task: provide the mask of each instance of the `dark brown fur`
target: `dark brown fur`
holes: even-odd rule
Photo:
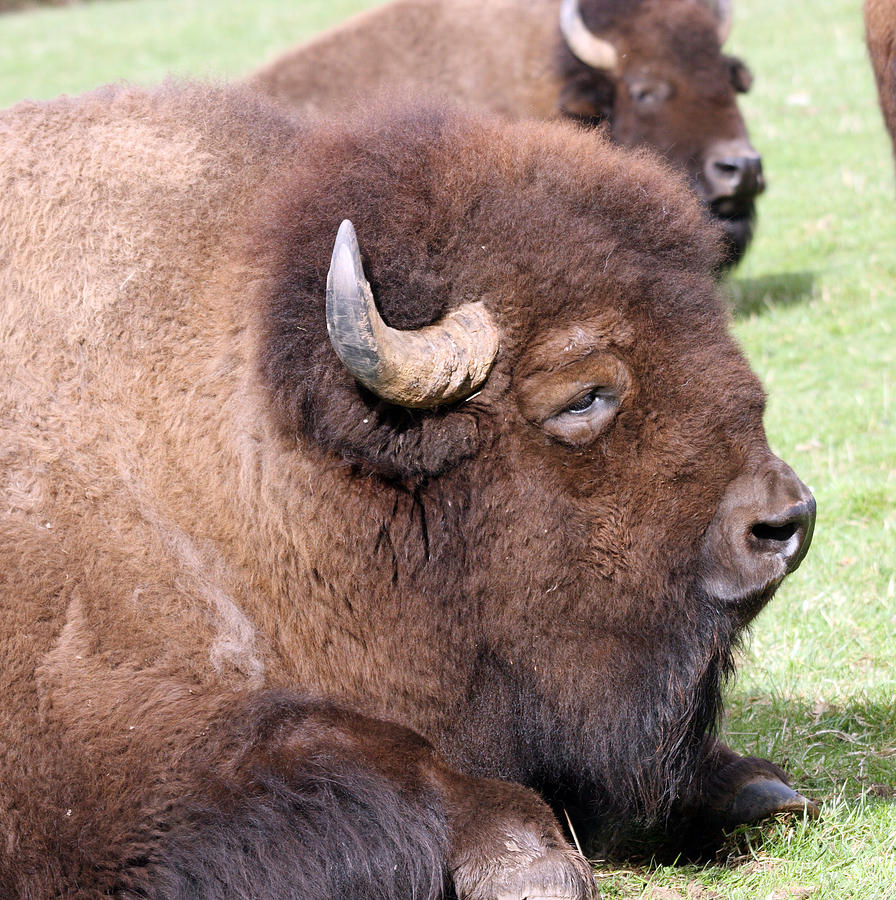
[[[867,44],[873,67],[884,121],[893,143],[894,153],[896,155],[896,4],[891,0],[865,0],[864,11]]]
[[[0,726],[0,893],[11,896],[435,898],[451,880],[462,899],[549,894],[584,900],[592,893],[587,871],[543,801],[570,809],[584,835],[611,845],[633,827],[707,821],[747,779],[776,768],[740,757],[710,739],[736,637],[780,579],[741,605],[706,592],[706,533],[735,479],[777,464],[764,442],[762,391],[730,336],[710,275],[719,243],[685,186],[647,158],[628,156],[568,126],[515,124],[426,110],[306,130],[242,93],[170,85],[152,93],[126,89],[14,108],[0,116],[6,190],[0,200],[2,385],[0,592],[3,602]],[[471,298],[484,299],[500,330],[500,355],[480,395],[453,407],[409,412],[377,400],[346,374],[327,342],[322,300],[333,236],[343,216],[355,221],[377,302],[392,325],[412,328]],[[585,448],[567,447],[540,428],[537,410],[586,339],[618,361],[631,379],[613,424]]]

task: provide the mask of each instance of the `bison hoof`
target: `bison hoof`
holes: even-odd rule
[[[507,835],[504,853],[496,857],[469,863],[453,872],[458,900],[596,900],[600,897],[590,866],[584,858],[570,847],[545,847],[535,834],[516,833]]]
[[[738,791],[729,809],[727,825],[732,828],[744,824],[754,824],[778,814],[789,814],[815,819],[819,814],[819,809],[816,804],[777,779],[764,777],[760,777],[746,783]]]

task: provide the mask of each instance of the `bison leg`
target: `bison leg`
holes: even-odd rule
[[[690,794],[682,800],[680,814],[688,825],[687,830],[692,842],[711,841],[723,830],[729,830],[743,824],[755,824],[778,814],[793,814],[815,818],[819,811],[815,803],[798,793],[790,786],[788,777],[782,769],[767,760],[754,757],[743,757],[722,743],[708,737],[697,775]]]
[[[451,877],[459,900],[588,899],[594,896],[593,879],[586,863],[565,841],[551,811],[536,795],[516,784],[469,778],[450,769],[427,742],[407,729],[317,702],[304,702],[288,694],[264,693],[251,698],[240,712],[206,730],[219,735],[197,763],[180,776],[189,786],[150,817],[132,843],[111,884],[115,894],[130,898],[301,897],[306,900],[437,898],[444,896]]]
[[[470,779],[452,772],[451,800],[452,836],[450,868],[458,896],[467,900],[585,900],[598,896],[592,872],[587,862],[565,839],[553,814],[538,795],[516,784],[488,779]]]
[[[379,736],[391,739],[376,747],[373,722],[335,708],[283,693],[265,692],[242,702],[240,709],[222,709],[203,729],[211,738],[170,774],[178,784],[144,819],[108,878],[110,894],[126,898],[211,900],[215,898],[334,900],[417,898],[431,900],[442,897],[449,830],[442,801],[420,764],[421,748],[399,748],[400,738],[382,724]]]

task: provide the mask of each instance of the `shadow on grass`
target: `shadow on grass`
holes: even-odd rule
[[[890,699],[856,697],[837,704],[764,695],[734,695],[722,739],[739,753],[767,758],[786,769],[795,788],[821,805],[821,817],[816,821],[797,815],[785,814],[727,832],[700,852],[677,853],[675,845],[633,847],[611,864],[624,867],[624,873],[646,884],[684,884],[680,895],[670,891],[668,897],[725,897],[729,894],[699,893],[694,885],[715,879],[723,887],[731,872],[759,866],[773,868],[782,847],[792,859],[802,859],[799,848],[804,841],[815,849],[817,843],[850,830],[859,839],[891,841],[878,823],[886,818],[886,810],[896,808],[896,710]]]
[[[734,278],[725,283],[723,288],[735,317],[744,318],[753,315],[762,315],[778,307],[785,307],[808,301],[811,297],[814,289],[815,276],[814,272],[805,271],[769,275],[757,278]]]
[[[815,799],[826,800],[874,797],[896,803],[896,709],[892,701],[857,697],[844,703],[832,704],[821,701],[794,701],[776,697],[735,695],[732,699],[724,736],[727,742],[740,753],[765,757],[781,765],[789,772],[797,789]]]

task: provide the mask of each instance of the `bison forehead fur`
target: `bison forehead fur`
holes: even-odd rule
[[[400,328],[413,328],[434,321],[460,299],[485,299],[495,310],[502,331],[503,361],[490,377],[495,387],[509,379],[527,341],[544,329],[546,309],[557,325],[589,319],[606,346],[630,339],[634,329],[667,332],[666,319],[677,320],[676,340],[696,349],[714,329],[714,340],[726,341],[716,299],[702,278],[717,248],[716,234],[702,223],[698,208],[654,166],[603,147],[595,154],[593,136],[532,124],[504,126],[497,142],[495,125],[472,121],[459,128],[443,115],[427,113],[400,123],[406,139],[401,143],[339,133],[327,138],[311,177],[306,170],[274,188],[278,196],[260,206],[264,218],[252,235],[255,253],[265,253],[266,282],[258,304],[265,318],[264,381],[272,387],[284,431],[304,430],[354,461],[368,461],[381,472],[406,476],[435,474],[447,464],[477,451],[492,419],[484,399],[449,416],[420,416],[386,407],[360,393],[350,375],[334,365],[319,312],[323,270],[340,210],[359,228],[375,295],[388,323]],[[494,189],[496,171],[508,190]],[[652,305],[647,298],[660,292],[663,300]]]
[[[113,88],[78,99],[16,106],[0,118],[5,186],[0,227],[2,484],[0,584],[11,604],[0,632],[3,641],[2,768],[0,882],[12,891],[141,893],[154,884],[162,895],[276,896],[299,882],[307,896],[357,896],[366,877],[385,897],[436,896],[446,866],[462,896],[483,896],[545,864],[565,883],[580,883],[581,865],[536,797],[520,786],[469,778],[515,778],[610,834],[711,800],[694,799],[698,758],[728,770],[745,762],[709,739],[733,642],[749,615],[708,585],[731,584],[718,519],[735,483],[773,465],[761,427],[762,392],[730,337],[710,278],[719,238],[683,185],[647,158],[631,157],[567,126],[500,124],[467,115],[419,110],[340,127],[303,128],[242,93],[170,85],[151,93]],[[501,334],[498,358],[480,393],[459,404],[419,412],[387,404],[353,382],[327,343],[323,299],[333,235],[342,217],[354,220],[377,303],[390,325],[414,329],[471,299],[484,301]],[[615,390],[613,412],[588,441],[559,439],[548,427],[583,393],[579,384]],[[542,822],[530,861],[477,864],[482,847],[504,847],[511,821]],[[744,588],[754,613],[786,573],[780,566]],[[331,817],[342,859],[315,869]]]

